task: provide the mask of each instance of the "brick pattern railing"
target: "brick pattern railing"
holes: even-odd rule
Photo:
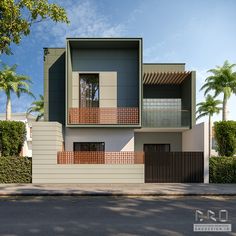
[[[58,152],[57,157],[57,163],[60,164],[143,164],[144,162],[144,152],[134,152],[130,151],[118,152],[113,152],[91,151],[61,151],[63,152]]]
[[[139,108],[137,107],[118,107],[116,108],[69,108],[69,124],[122,124],[133,124],[131,125],[139,124]]]

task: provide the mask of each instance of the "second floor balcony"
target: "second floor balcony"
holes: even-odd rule
[[[139,108],[137,107],[126,107],[108,108],[102,107],[104,108],[94,107],[85,107],[83,108],[70,108],[69,111],[69,124],[91,124],[98,125],[96,124],[109,125],[138,125],[139,123]]]
[[[191,114],[189,110],[182,109],[182,103],[181,99],[144,99],[143,102],[142,122],[142,126],[148,128],[189,128],[191,119],[190,118],[190,114]]]

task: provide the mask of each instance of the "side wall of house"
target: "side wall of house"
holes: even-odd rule
[[[208,146],[209,148],[208,139],[208,127],[206,123],[202,123],[192,127],[190,130],[183,132],[182,137],[182,147],[183,151],[202,152],[204,153],[204,183],[209,183],[209,161]]]
[[[124,165],[116,164],[112,165],[108,164],[57,164],[57,152],[62,150],[63,146],[62,125],[56,122],[37,122],[33,124],[33,147],[32,170],[32,182],[35,183],[144,183],[144,164],[122,164]],[[132,140],[132,132],[129,130],[130,136]],[[116,139],[121,138],[119,134]],[[102,129],[100,134],[102,137]],[[131,149],[127,147],[126,150]]]
[[[45,48],[44,51],[44,111],[45,109],[44,116],[44,121],[55,121],[60,123],[65,124],[65,48]]]

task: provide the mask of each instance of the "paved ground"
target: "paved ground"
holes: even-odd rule
[[[114,195],[118,196],[137,195],[147,196],[154,195],[216,195],[236,195],[236,184],[0,184],[0,196],[13,195],[13,196],[20,195],[82,195],[86,196],[91,195]]]
[[[0,197],[0,236],[16,236],[41,235],[39,236],[55,235],[60,236],[81,235],[86,236],[94,235],[98,236],[113,235],[133,235],[177,235],[236,235],[236,208],[235,204],[236,200],[236,196],[220,196],[216,197],[210,196],[201,197],[197,196],[173,197],[163,197],[159,196],[151,197],[112,197],[102,196],[98,197],[80,196],[33,196],[23,196],[19,197]],[[233,232],[224,234],[216,233],[207,234],[205,233],[193,233],[193,227],[195,211],[197,209],[205,211],[209,209],[216,211],[223,209],[229,210],[229,223],[233,223]]]

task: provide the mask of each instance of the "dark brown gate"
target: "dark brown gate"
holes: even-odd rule
[[[203,152],[145,152],[145,182],[148,183],[202,183],[204,179],[204,161]]]

